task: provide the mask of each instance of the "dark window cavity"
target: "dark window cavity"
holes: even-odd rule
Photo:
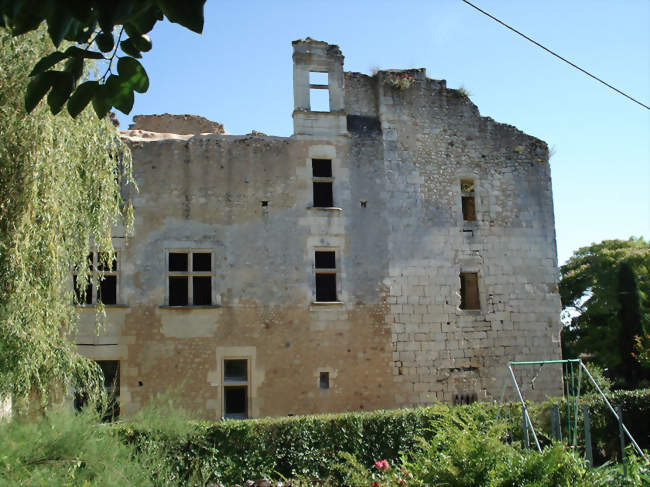
[[[207,306],[212,305],[212,253],[204,251],[168,252],[168,271],[169,306]]]
[[[461,189],[461,197],[463,220],[466,221],[476,221],[476,213],[475,190],[474,181],[469,179],[464,179],[460,181]]]
[[[184,272],[188,271],[188,253],[185,252],[181,253],[173,252],[169,252],[169,272]]]
[[[316,302],[332,302],[338,300],[337,296],[336,277],[336,256],[335,251],[315,251],[315,270]]]
[[[320,372],[319,381],[319,388],[322,389],[330,389],[329,372]]]
[[[333,207],[333,184],[332,161],[328,159],[312,159],[313,183],[313,206],[326,208]]]
[[[248,417],[248,359],[226,359],[224,362],[224,385],[223,389],[224,405],[224,417],[236,419],[244,419]]]
[[[460,279],[461,287],[460,292],[461,298],[460,309],[472,310],[476,310],[480,309],[478,282],[478,274],[469,272],[460,272]]]
[[[90,274],[84,288],[81,280],[85,280],[84,276],[73,274],[73,284],[76,301],[77,304],[84,304],[89,305],[101,302],[107,305],[113,305],[117,304],[118,264],[116,253],[111,260],[108,253],[101,252],[97,253],[93,252],[88,255],[88,263]],[[78,285],[82,285],[82,290],[78,289]]]
[[[96,362],[101,369],[104,377],[104,387],[108,400],[106,407],[103,411],[102,421],[107,422],[115,421],[119,417],[120,411],[119,403],[120,389],[120,362],[117,360],[101,360]],[[79,411],[88,404],[88,396],[84,393],[80,391],[75,394],[74,401],[74,406],[75,410]]]

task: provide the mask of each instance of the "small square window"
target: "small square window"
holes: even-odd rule
[[[310,91],[310,111],[319,112],[329,112],[330,110],[329,89],[312,88],[308,91]]]
[[[247,369],[248,365],[248,361],[245,359],[231,359],[227,360],[224,360],[224,382],[246,382],[248,377],[248,373]]]
[[[73,285],[76,303],[90,305],[100,302],[107,305],[112,305],[117,304],[118,267],[117,253],[109,263],[109,254],[102,252],[97,253],[93,252],[88,255],[89,280],[86,284],[85,289],[85,293],[77,288],[77,284],[84,285],[78,281],[84,277],[73,273]]]
[[[212,279],[213,275],[212,252],[208,251],[191,251],[180,252],[168,252],[168,306],[209,306],[213,304]]]
[[[248,386],[237,386],[235,387],[229,386],[224,388],[224,417],[232,419],[245,419],[248,417],[247,412],[247,394]]]
[[[330,385],[329,372],[320,372],[319,381],[319,388],[322,389],[329,389]]]
[[[313,197],[314,201],[313,206],[320,208],[329,208],[333,207],[333,188],[332,182],[313,182]]]
[[[211,271],[211,252],[192,252],[192,271],[198,271],[207,272]]]
[[[323,177],[328,178],[332,177],[332,161],[329,159],[312,159],[312,165],[313,177]]]
[[[169,252],[169,271],[174,272],[184,272],[188,271],[188,253],[183,253]]]
[[[327,72],[310,72],[309,75],[309,81],[310,85],[328,85],[328,79],[329,77]]]
[[[320,269],[336,269],[335,255],[335,251],[315,251],[315,268]]]

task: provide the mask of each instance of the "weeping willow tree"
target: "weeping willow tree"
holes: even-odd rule
[[[64,111],[53,117],[44,100],[29,115],[25,112],[23,95],[30,71],[36,62],[53,48],[45,29],[41,28],[16,38],[0,28],[0,395],[48,397],[50,392],[64,384],[97,391],[101,373],[94,364],[78,355],[68,338],[74,334],[78,318],[73,302],[75,298],[72,288],[71,269],[79,276],[91,276],[87,257],[91,241],[95,250],[112,256],[111,228],[117,225],[130,226],[130,212],[120,197],[120,185],[131,178],[130,152],[120,142],[117,132],[108,119],[99,120],[88,108],[74,120]],[[86,286],[82,279],[78,279],[80,288]]]

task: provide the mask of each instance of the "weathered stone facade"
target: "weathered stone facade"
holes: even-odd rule
[[[211,420],[224,416],[226,407],[242,407],[234,393],[245,395],[245,414],[250,417],[400,407],[445,402],[498,399],[508,360],[559,359],[560,303],[548,150],[544,142],[482,116],[468,98],[441,81],[427,78],[424,70],[382,71],[373,76],[343,72],[343,57],[337,47],[309,39],[294,42],[294,135],[288,138],[259,135],[188,134],[167,116],[162,131],[125,130],[121,133],[133,152],[135,178],[140,192],[131,194],[136,217],[133,236],[117,235],[116,305],[107,305],[107,324],[98,337],[94,332],[94,308],[82,308],[82,324],[77,340],[81,352],[96,360],[119,360],[122,413],[132,414],[153,394],[181,384],[186,404]],[[561,375],[549,368],[537,376],[532,397],[561,392]],[[310,90],[325,90],[329,97],[329,112],[310,110]],[[179,284],[189,295],[189,305],[174,305]],[[172,271],[178,254],[187,255],[186,271]],[[310,72],[328,72],[326,84],[310,82]],[[207,257],[209,270],[194,271],[190,262]],[[225,367],[245,366],[244,375],[233,378]],[[137,125],[151,129],[155,125],[143,116]],[[192,294],[202,296],[201,305],[191,305]]]

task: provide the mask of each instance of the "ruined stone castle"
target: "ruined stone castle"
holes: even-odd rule
[[[445,81],[428,78],[424,69],[380,71],[371,76],[343,71],[343,56],[337,46],[308,39],[293,42],[294,134],[290,137],[226,134],[222,125],[194,116],[141,116],[121,135],[132,151],[138,192],[131,193],[136,218],[132,235],[115,234],[117,258],[100,284],[89,289],[76,342],[81,353],[100,362],[108,380],[115,383],[124,416],[135,412],[156,392],[180,386],[185,405],[208,419],[254,417],[385,408],[498,399],[508,360],[560,359],[558,276],[548,150],[545,142],[481,115],[464,92],[447,88]],[[561,393],[561,375],[531,370],[535,375],[534,397]],[[97,336],[94,325],[97,299],[106,304],[107,323]]]

